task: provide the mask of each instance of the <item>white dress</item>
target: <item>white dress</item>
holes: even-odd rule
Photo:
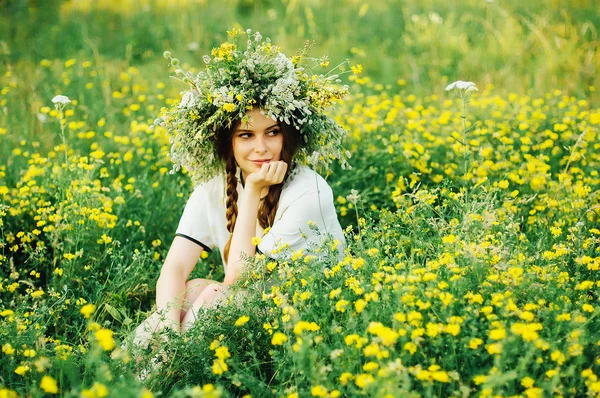
[[[308,255],[308,249],[314,244],[319,245],[326,235],[330,235],[341,242],[338,248],[340,255],[344,252],[345,240],[335,210],[332,190],[324,179],[316,172],[305,166],[299,166],[291,179],[285,183],[280,196],[278,207],[273,225],[265,235],[257,220],[256,236],[262,238],[256,249],[273,259],[303,248]],[[227,229],[226,210],[225,175],[219,175],[195,188],[186,205],[175,234],[193,241],[208,251],[218,246],[223,260],[223,251],[230,235]],[[238,208],[241,207],[242,195],[244,189],[238,177]],[[276,250],[286,243],[289,248],[282,251]]]

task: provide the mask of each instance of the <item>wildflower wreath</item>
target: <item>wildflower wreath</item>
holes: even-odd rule
[[[248,122],[246,112],[256,106],[260,107],[263,114],[277,121],[292,125],[299,131],[301,145],[293,161],[300,164],[308,164],[318,170],[328,169],[334,159],[338,159],[345,169],[350,152],[343,149],[342,141],[348,133],[323,111],[347,94],[348,87],[341,84],[338,75],[309,74],[300,64],[303,60],[307,47],[296,56],[288,58],[267,37],[264,41],[259,32],[235,30],[227,31],[233,42],[225,42],[203,57],[206,68],[195,75],[181,67],[178,59],[172,57],[167,50],[164,55],[176,69],[176,75],[182,82],[189,84],[190,90],[182,92],[182,101],[168,110],[164,108],[155,123],[165,127],[170,138],[173,172],[183,167],[188,170],[195,184],[204,182],[223,172],[226,163],[216,155],[215,142],[216,135],[222,127],[229,127],[237,120]],[[247,37],[247,46],[245,50],[238,49],[237,43],[241,37]],[[316,60],[315,65],[325,66],[329,63],[326,57]]]

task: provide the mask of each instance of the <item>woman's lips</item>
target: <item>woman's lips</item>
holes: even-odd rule
[[[265,163],[269,163],[270,161],[270,159],[266,160],[252,160],[252,162],[256,164],[261,165]]]

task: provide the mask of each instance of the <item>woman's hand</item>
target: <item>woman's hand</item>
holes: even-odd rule
[[[281,183],[285,176],[288,165],[283,161],[274,161],[262,164],[261,169],[248,175],[246,179],[246,186],[250,185],[255,189],[260,191],[265,188]]]

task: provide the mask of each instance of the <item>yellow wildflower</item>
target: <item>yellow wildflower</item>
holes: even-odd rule
[[[361,64],[358,64],[356,65],[351,66],[351,67],[352,70],[355,75],[360,74],[362,72],[363,68]]]
[[[32,369],[29,366],[25,365],[21,365],[17,367],[14,372],[17,374],[22,376],[23,375]]]
[[[460,325],[454,324],[449,324],[444,327],[444,331],[447,333],[453,335],[451,336],[456,336],[459,334],[460,330]]]
[[[486,345],[486,348],[489,354],[499,354],[503,351],[502,350],[503,347],[501,343],[493,343],[495,344],[490,344]]]
[[[2,347],[2,352],[7,355],[11,355],[15,353],[15,350],[10,343],[5,343]]]
[[[354,378],[353,374],[349,372],[345,372],[340,375],[339,379],[342,385],[346,385],[348,382],[350,380]]]
[[[328,394],[328,389],[321,385],[316,385],[311,388],[311,394],[312,396],[321,397],[326,397]]]
[[[35,357],[36,353],[36,351],[32,349],[25,349],[23,353],[23,356],[31,358]]]
[[[95,310],[96,309],[95,305],[90,303],[91,304],[87,304],[82,307],[81,306],[80,312],[87,320]]]
[[[95,336],[98,342],[104,351],[108,351],[112,350],[115,346],[115,342],[113,336],[113,331],[108,329],[102,328],[95,332]]]
[[[455,235],[451,234],[449,235],[445,235],[447,236],[442,237],[442,242],[444,243],[448,243],[450,244],[456,242],[457,239]]]
[[[473,381],[476,385],[480,385],[486,382],[487,380],[487,376],[483,375],[478,375],[473,378]]]
[[[350,304],[349,301],[342,299],[337,302],[335,306],[336,311],[340,312],[344,312],[346,311],[346,307]]]
[[[493,340],[501,340],[505,338],[506,336],[506,330],[503,328],[496,328],[498,329],[494,329],[489,332],[489,337]]]
[[[55,379],[49,376],[45,375],[44,375],[41,380],[40,387],[43,391],[49,394],[56,394],[58,391],[58,387]]]
[[[235,326],[241,326],[247,323],[250,319],[248,316],[244,315],[240,317],[239,317],[237,321],[235,322]]]
[[[86,389],[82,390],[81,395],[82,398],[103,398],[109,396],[108,389],[104,384],[98,382],[94,382],[94,383],[90,389]]]
[[[280,332],[276,332],[273,336],[271,342],[274,345],[281,345],[287,341],[288,341],[288,338],[285,334]]]
[[[439,370],[441,371],[436,371],[432,372],[431,377],[432,375],[433,380],[440,382],[447,383],[450,381],[449,376],[447,372],[443,371]]]
[[[374,377],[370,374],[359,374],[356,378],[355,380],[355,384],[360,388],[364,388],[375,381]]]
[[[535,380],[529,377],[526,377],[521,380],[521,385],[526,388],[531,388],[534,384]]]
[[[214,374],[219,375],[224,373],[229,370],[228,369],[228,365],[222,360],[218,359],[213,362],[212,370]]]

